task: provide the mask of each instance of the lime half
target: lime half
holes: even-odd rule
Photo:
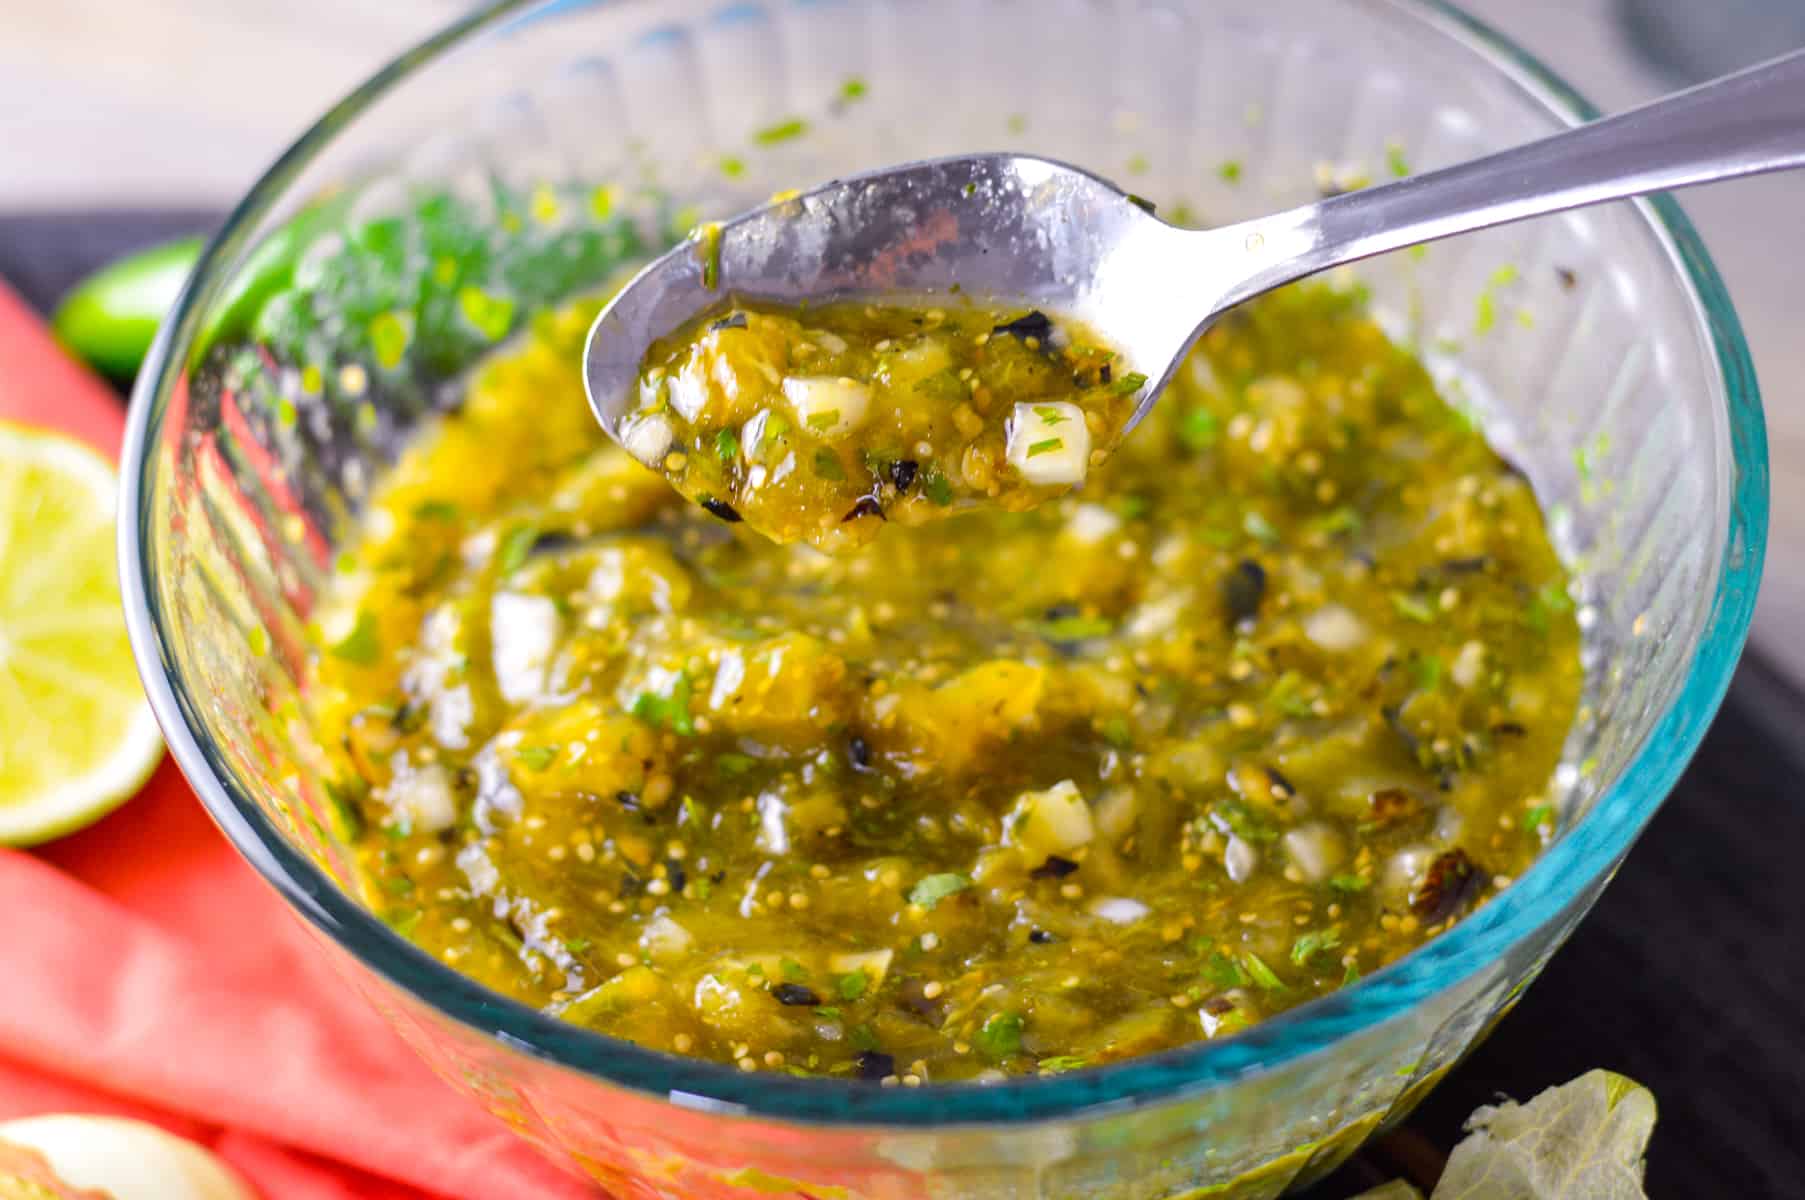
[[[0,844],[32,845],[88,825],[135,793],[159,760],[163,743],[138,681],[125,627],[115,567],[114,511],[118,480],[113,466],[95,451],[62,435],[0,422]]]

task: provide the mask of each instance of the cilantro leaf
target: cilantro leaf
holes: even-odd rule
[[[1394,608],[1400,615],[1421,623],[1432,623],[1435,618],[1434,611],[1428,601],[1414,593],[1394,592],[1390,597]]]
[[[549,746],[523,746],[516,751],[515,756],[517,761],[534,771],[542,771],[551,765],[557,754],[556,748]]]
[[[1013,1012],[995,1013],[988,1019],[975,1036],[976,1045],[991,1059],[1003,1059],[1020,1051],[1024,1021],[1021,1015]]]
[[[1103,722],[1100,731],[1107,742],[1121,750],[1129,749],[1133,741],[1133,732],[1125,716],[1121,714],[1113,714]]]
[[[1243,529],[1246,534],[1265,545],[1275,545],[1281,540],[1277,530],[1263,514],[1253,509],[1248,509],[1243,516]]]
[[[1220,988],[1229,988],[1247,985],[1250,981],[1247,975],[1235,958],[1217,949],[1212,953],[1204,968],[1204,975],[1211,983]]]
[[[1070,643],[1105,637],[1114,632],[1114,623],[1101,616],[1089,617],[1081,615],[1068,615],[1034,623],[1033,628],[1042,637],[1049,641],[1059,643]]]
[[[1311,520],[1311,528],[1326,535],[1333,536],[1358,532],[1364,524],[1364,519],[1356,509],[1348,506],[1342,506]]]
[[[1300,673],[1293,671],[1286,671],[1276,680],[1267,697],[1269,703],[1284,715],[1296,718],[1306,718],[1315,714],[1312,702],[1304,693],[1308,685]]]
[[[1124,397],[1131,396],[1141,390],[1148,382],[1148,376],[1137,372],[1130,372],[1122,377],[1110,386],[1111,392],[1115,395]]]
[[[428,500],[417,504],[412,513],[415,519],[425,521],[430,520],[434,521],[455,522],[460,518],[460,510],[456,504],[442,500]]]
[[[465,286],[457,292],[458,309],[466,320],[489,341],[499,341],[511,330],[516,312],[516,303],[512,298],[487,292],[474,286]]]
[[[525,563],[538,536],[538,529],[530,523],[513,527],[501,540],[497,548],[495,560],[497,570],[501,576],[510,575]]]
[[[1319,953],[1337,948],[1340,944],[1340,931],[1333,927],[1322,930],[1313,930],[1300,935],[1295,941],[1290,953],[1291,962],[1296,965],[1305,966]]]
[[[1286,991],[1286,986],[1268,964],[1252,951],[1245,951],[1242,956],[1243,964],[1255,983],[1262,989],[1272,991]]]
[[[687,736],[695,733],[695,727],[690,712],[691,686],[687,676],[679,673],[667,694],[662,695],[649,691],[639,693],[631,709],[633,715],[650,725],[666,728],[675,733]]]
[[[798,117],[767,126],[753,134],[753,141],[760,146],[774,146],[804,136],[809,130],[808,122]]]
[[[1272,819],[1237,796],[1223,796],[1211,803],[1205,811],[1210,823],[1223,833],[1230,834],[1252,844],[1260,844],[1275,841],[1279,832]]]
[[[1526,622],[1535,633],[1544,634],[1548,631],[1552,615],[1572,610],[1573,602],[1563,585],[1557,582],[1544,585],[1531,600],[1525,615]]]
[[[1211,409],[1196,407],[1186,411],[1178,422],[1177,433],[1181,445],[1188,451],[1195,453],[1207,449],[1218,440],[1221,424]]]
[[[724,777],[730,778],[742,775],[753,769],[757,761],[748,755],[735,752],[723,752],[717,756],[715,762],[718,773]]]
[[[971,887],[973,881],[964,875],[955,873],[943,873],[926,876],[917,882],[909,895],[910,903],[931,910],[946,898]]]
[[[328,653],[334,657],[361,666],[373,666],[380,656],[381,648],[378,624],[374,616],[366,611],[359,611],[354,628],[341,640],[328,648]]]

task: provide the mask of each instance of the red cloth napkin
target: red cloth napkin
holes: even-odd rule
[[[593,1198],[598,1193],[554,1169],[492,1118],[437,1079],[341,979],[275,893],[244,864],[207,817],[172,762],[165,761],[141,794],[95,827],[36,852],[0,852],[0,1119],[49,1112],[107,1113],[142,1118],[210,1146],[238,1168],[269,1200]],[[59,428],[116,455],[124,413],[105,386],[63,355],[21,301],[0,284],[0,418]]]

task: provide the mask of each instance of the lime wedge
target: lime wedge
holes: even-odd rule
[[[90,824],[135,793],[159,760],[163,743],[138,680],[127,638],[115,568],[114,517],[117,476],[110,462],[84,445],[58,434],[0,422],[0,844],[33,845]]]

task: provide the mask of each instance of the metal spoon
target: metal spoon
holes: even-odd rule
[[[649,345],[728,297],[767,302],[962,294],[1065,314],[1088,324],[1151,381],[1130,426],[1146,414],[1201,332],[1226,309],[1261,293],[1325,269],[1408,246],[1563,210],[1654,192],[1805,165],[1805,52],[1799,52],[1593,123],[1473,161],[1216,230],[1186,231],[1159,220],[1148,205],[1080,168],[1032,156],[989,154],[919,162],[842,180],[729,220],[647,266],[595,320],[585,350],[585,378],[591,405],[611,437],[635,401],[638,370]]]

